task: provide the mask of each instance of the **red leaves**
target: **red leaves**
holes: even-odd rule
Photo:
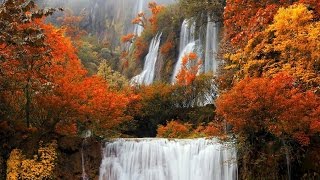
[[[128,42],[133,43],[135,36],[135,34],[131,33],[126,35],[125,35],[121,38],[121,42],[124,43]]]
[[[201,62],[196,53],[189,53],[184,56],[182,60],[182,67],[176,78],[177,78],[177,83],[181,85],[190,85],[195,79],[197,75],[199,69],[201,65]]]
[[[160,50],[161,54],[166,55],[168,55],[170,51],[174,48],[174,43],[171,41],[167,41],[161,46]]]
[[[164,6],[158,5],[157,6],[156,2],[151,2],[150,1],[149,6],[150,11],[151,9],[152,15],[149,19],[150,25],[151,23],[151,28],[153,32],[157,32],[158,29],[157,24],[157,15],[164,10]]]
[[[160,125],[157,130],[157,137],[172,138],[185,138],[189,136],[191,132],[191,125],[186,123],[187,124],[183,124],[178,121],[173,121],[175,120],[168,122],[166,126],[164,126]]]
[[[256,132],[265,130],[278,137],[290,137],[295,139],[301,144],[306,146],[309,142],[309,137],[319,132],[318,125],[320,114],[319,110],[320,104],[320,97],[311,91],[303,92],[299,87],[295,87],[292,78],[285,74],[279,74],[273,78],[248,78],[241,81],[228,92],[219,97],[217,101],[217,113],[222,116],[232,125],[235,132],[242,133]]]
[[[248,40],[255,36],[258,33],[264,30],[272,21],[274,15],[279,7],[289,5],[290,0],[284,0],[276,3],[271,0],[263,1],[231,0],[227,2],[226,7],[224,12],[225,36],[226,39],[230,39],[232,43],[236,47],[242,47],[246,44]]]

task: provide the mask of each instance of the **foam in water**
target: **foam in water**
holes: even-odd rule
[[[140,84],[148,85],[152,84],[154,79],[155,73],[155,68],[158,56],[158,53],[161,39],[162,33],[158,33],[152,40],[150,44],[149,51],[145,58],[145,61],[143,70],[140,74],[136,76],[131,79],[131,84]]]
[[[230,180],[237,179],[236,151],[232,143],[227,143],[223,144],[214,139],[175,140],[161,139],[120,139],[110,143],[107,143],[103,151],[103,159],[100,168],[100,173],[99,180]]]

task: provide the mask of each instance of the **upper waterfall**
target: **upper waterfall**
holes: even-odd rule
[[[107,143],[103,151],[103,159],[100,168],[100,180],[230,180],[237,179],[236,151],[232,143],[221,144],[215,139],[197,139],[179,140],[157,139],[120,139],[110,143]]]
[[[149,85],[153,83],[155,74],[155,68],[158,56],[159,49],[162,33],[158,33],[152,40],[149,47],[149,53],[146,55],[143,70],[140,74],[136,76],[131,79],[131,84],[140,84]]]
[[[219,32],[219,24],[216,22],[212,22],[209,16],[208,19],[206,34],[206,45],[205,52],[204,71],[205,73],[212,72],[216,72],[218,68],[217,54],[218,50],[219,36],[218,38]]]
[[[180,71],[182,67],[182,60],[185,55],[195,51],[196,47],[195,38],[195,22],[189,19],[185,19],[182,24],[181,27],[180,37],[179,52],[179,57],[176,64],[174,68],[174,70],[171,81],[173,83],[177,82],[176,81],[176,77]]]
[[[138,0],[138,3],[136,4],[135,11],[135,17],[138,14],[143,12],[144,8],[144,2],[146,1],[142,0]],[[134,26],[134,34],[137,34],[135,35],[140,36],[143,31],[144,28],[140,25],[136,24]]]

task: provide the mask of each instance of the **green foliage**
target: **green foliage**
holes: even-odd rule
[[[98,38],[94,37],[87,36],[87,37],[82,38],[78,44],[77,42],[77,50],[78,48],[77,54],[85,68],[87,69],[90,75],[93,75],[97,73],[98,69],[99,66],[102,61],[107,60],[111,65],[113,69],[117,69],[119,56],[117,53],[113,52],[110,50],[110,46],[106,44],[102,44],[98,43]]]
[[[124,88],[129,86],[129,81],[123,76],[118,72],[113,70],[112,69],[108,64],[105,60],[101,62],[98,69],[97,75],[101,77],[108,82],[109,87],[116,90],[120,90]]]
[[[193,84],[186,86],[165,84],[163,83],[157,83],[150,86],[145,86],[137,87],[136,92],[141,98],[139,102],[138,101],[139,110],[134,116],[138,126],[136,130],[139,136],[156,136],[156,130],[159,124],[166,124],[167,120],[176,119],[196,125],[206,122],[212,121],[214,117],[214,112],[211,105],[203,106],[204,99],[209,97],[213,99],[215,94],[212,91],[212,75],[202,75],[195,79]]]
[[[208,14],[214,22],[215,21],[221,21],[223,12],[223,9],[225,5],[225,0],[180,0],[180,6],[182,10],[184,13],[184,17],[189,18],[194,18],[196,22],[198,22],[202,20],[208,20],[206,19],[201,19],[204,17],[203,14]]]

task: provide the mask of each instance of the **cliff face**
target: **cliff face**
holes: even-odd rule
[[[64,179],[68,180],[73,179],[82,179],[83,169],[82,165],[84,166],[85,174],[86,172],[86,177],[93,180],[98,179],[99,175],[99,169],[101,162],[101,142],[93,138],[81,139],[83,138],[78,138],[62,137],[58,142],[58,152],[59,150],[58,162],[56,166],[55,173],[56,179]],[[82,162],[82,158],[85,160]]]
[[[99,173],[99,168],[101,163],[102,151],[102,146],[100,140],[93,137],[84,139],[79,137],[61,136],[53,133],[44,135],[39,133],[18,133],[20,132],[12,133],[14,132],[11,128],[11,131],[4,131],[0,129],[0,180],[6,179],[7,169],[7,161],[9,157],[10,153],[13,149],[20,149],[25,156],[30,159],[35,155],[39,147],[39,142],[43,141],[44,143],[51,142],[54,140],[57,141],[57,158],[53,175],[54,179],[63,180],[73,180],[82,179],[83,169],[84,168],[88,178],[92,180],[98,179]],[[84,161],[82,164],[82,157]]]

